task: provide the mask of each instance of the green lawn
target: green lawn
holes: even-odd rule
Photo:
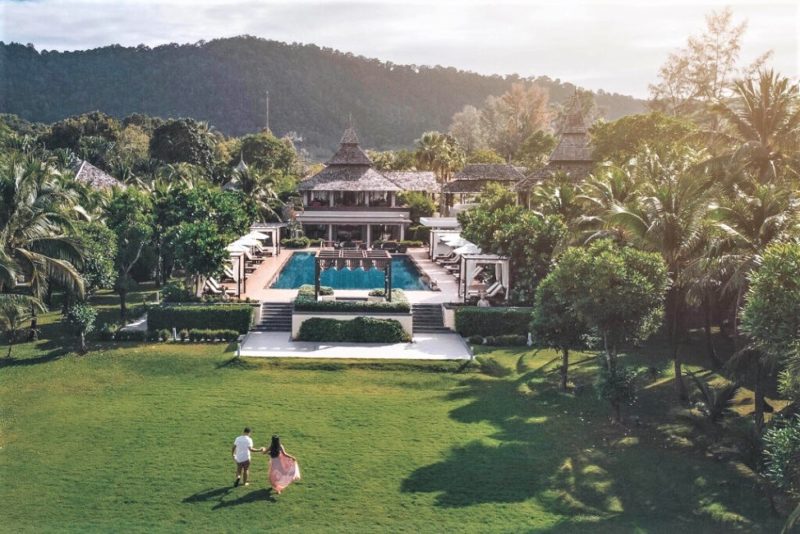
[[[431,364],[232,359],[231,348],[220,345],[96,344],[85,358],[63,353],[64,338],[49,315],[43,330],[54,338],[14,348],[18,357],[0,367],[0,492],[3,531],[251,531],[268,529],[289,532],[341,531],[676,532],[776,531],[780,526],[751,482],[728,464],[709,459],[689,445],[673,440],[676,425],[666,424],[661,407],[671,395],[669,379],[656,382],[643,391],[640,406],[627,412],[642,417],[638,425],[609,426],[607,407],[595,400],[590,388],[577,397],[556,392],[552,353],[497,350],[490,354],[513,372],[499,379],[475,372],[457,372],[457,363]],[[253,426],[256,445],[265,445],[273,432],[281,435],[288,451],[299,458],[304,478],[278,497],[266,490],[266,457],[255,457],[251,487],[232,489],[231,442],[245,424]],[[585,355],[576,357],[573,372],[580,383],[591,383],[593,360]]]

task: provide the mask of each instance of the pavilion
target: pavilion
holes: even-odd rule
[[[454,175],[453,179],[442,186],[443,199],[448,209],[448,213],[453,215],[462,210],[468,208],[488,184],[495,183],[511,188],[519,182],[525,179],[526,168],[509,164],[468,164],[460,171]]]

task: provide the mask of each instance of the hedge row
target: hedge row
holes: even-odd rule
[[[298,290],[298,296],[309,297],[313,299],[315,294],[315,290],[314,285],[308,284],[302,284]],[[333,288],[329,286],[320,286],[319,294],[322,296],[329,296],[334,294]]]
[[[148,313],[148,330],[173,329],[204,329],[210,327],[228,330],[234,330],[240,333],[245,333],[249,330],[252,319],[253,309],[250,305],[236,304],[232,305],[219,305],[203,306],[193,305],[161,306],[151,307]]]
[[[531,318],[532,308],[514,307],[496,307],[492,308],[470,307],[456,307],[455,314],[455,321],[456,331],[464,337],[476,335],[484,336],[527,335]]]
[[[402,326],[398,321],[391,319],[381,319],[365,317],[359,317],[346,321],[324,318],[311,318],[302,323],[297,339],[301,341],[334,342],[394,343],[410,341],[410,336],[404,331]]]
[[[323,240],[321,239],[314,239],[303,236],[295,238],[286,238],[281,240],[280,242],[283,247],[291,249],[296,249],[307,248],[310,246],[320,246]]]
[[[525,335],[509,334],[508,335],[492,336],[488,336],[484,337],[480,335],[472,335],[468,337],[468,343],[475,345],[500,346],[522,346],[527,345],[527,338]]]
[[[411,307],[403,291],[398,289],[392,291],[392,302],[382,301],[377,302],[361,301],[315,301],[312,287],[310,294],[298,291],[298,295],[294,302],[294,309],[298,311],[330,311],[353,312],[375,312],[398,313],[410,313]]]

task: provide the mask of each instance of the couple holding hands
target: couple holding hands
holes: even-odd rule
[[[273,434],[270,447],[254,448],[250,428],[245,426],[243,433],[234,440],[232,451],[233,458],[237,466],[234,487],[236,487],[241,483],[248,487],[249,470],[251,458],[251,452],[256,452],[270,455],[269,474],[269,480],[273,489],[279,494],[292,482],[301,478],[299,465],[294,457],[287,454],[278,436]]]

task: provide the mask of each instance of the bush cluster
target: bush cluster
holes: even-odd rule
[[[298,249],[312,247],[316,247],[320,246],[323,240],[316,238],[310,238],[303,236],[293,238],[285,238],[281,240],[281,245],[286,248],[293,249]]]
[[[521,336],[526,336],[531,318],[532,309],[525,307],[505,307],[485,308],[464,306],[456,308],[455,315],[456,331],[465,337],[475,335],[486,336],[506,336],[510,335]]]
[[[314,285],[309,284],[305,284],[300,286],[298,290],[298,296],[309,297],[313,299],[315,294]],[[322,296],[329,296],[334,294],[333,288],[329,286],[320,286],[319,294]]]
[[[191,342],[200,342],[227,341],[229,342],[234,341],[238,338],[239,334],[236,330],[226,329],[190,329],[187,334],[186,338]]]
[[[136,331],[130,331],[118,330],[114,335],[114,339],[117,341],[127,341],[142,342],[148,340],[148,333],[144,331],[140,330]]]
[[[212,326],[221,329],[234,330],[240,333],[246,333],[249,329],[252,320],[253,308],[245,304],[233,304],[227,305],[219,304],[206,306],[200,305],[189,305],[157,306],[151,307],[148,313],[148,328],[152,330],[190,329],[205,328]]]
[[[398,321],[391,319],[381,319],[365,317],[358,317],[351,320],[340,320],[324,318],[312,318],[304,321],[300,328],[299,334],[297,339],[301,341],[336,342],[392,343],[410,341],[410,336],[404,331],[402,326]]]
[[[359,301],[317,301],[314,299],[313,286],[311,286],[311,293],[299,291],[297,297],[294,302],[294,309],[298,311],[330,311],[353,312],[365,312],[406,313],[410,312],[411,307],[403,291],[398,289],[392,292],[392,302],[383,301],[379,302]]]

